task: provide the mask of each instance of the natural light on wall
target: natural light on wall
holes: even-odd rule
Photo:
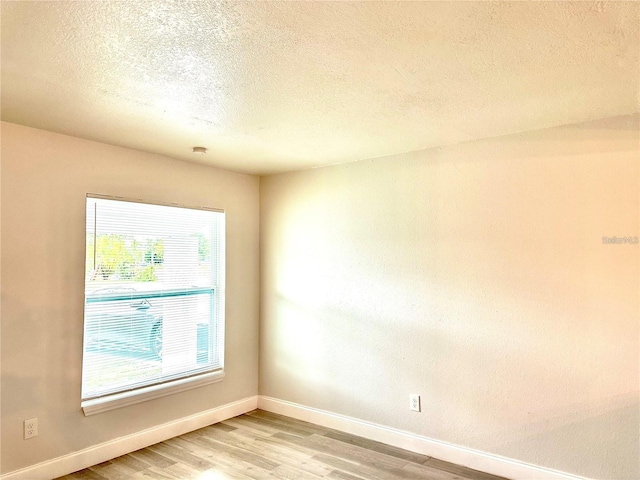
[[[165,387],[175,387],[217,372],[221,373],[223,368],[224,294],[224,213],[219,211],[142,203],[89,196],[86,203],[86,244],[84,344],[82,391],[83,408],[87,414],[87,406],[100,405],[114,399],[127,404],[138,403],[131,400],[132,395],[153,393],[153,399]]]

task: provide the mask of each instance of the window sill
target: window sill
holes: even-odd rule
[[[85,416],[89,416],[111,410],[128,406],[169,395],[206,385],[222,381],[225,375],[223,370],[203,374],[193,377],[171,381],[162,384],[145,387],[132,391],[114,394],[99,398],[83,401],[81,405]]]

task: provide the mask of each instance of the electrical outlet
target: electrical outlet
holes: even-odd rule
[[[421,410],[420,399],[420,395],[416,394],[410,394],[410,410],[413,411],[420,412]]]
[[[24,421],[24,440],[34,437],[38,435],[38,418],[32,418]]]

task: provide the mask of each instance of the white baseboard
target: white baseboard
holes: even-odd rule
[[[145,447],[248,412],[258,408],[345,432],[478,470],[516,480],[589,480],[582,477],[545,468],[428,438],[408,432],[274,398],[263,396],[253,396],[203,412],[122,437],[0,476],[0,480],[47,480],[71,473]]]
[[[477,470],[515,480],[588,480],[586,478],[541,467],[436,440],[404,431],[317,409],[286,401],[264,396],[258,396],[258,408],[267,411],[287,416],[387,444],[417,453],[433,457]]]
[[[47,480],[68,474],[97,464],[148,446],[189,432],[257,409],[257,396],[252,396],[215,408],[122,437],[28,467],[1,475],[0,480]]]

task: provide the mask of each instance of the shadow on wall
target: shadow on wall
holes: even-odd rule
[[[544,385],[559,391],[565,389],[571,363],[563,364],[557,359],[545,357],[544,338],[518,338],[518,331],[506,332],[495,349],[492,343],[492,327],[486,323],[466,324],[451,317],[449,322],[437,318],[427,319],[419,324],[358,312],[352,308],[306,308],[279,295],[275,329],[283,334],[272,362],[287,381],[287,400],[307,405],[309,398],[315,398],[314,407],[377,423],[376,413],[384,405],[403,405],[417,375],[427,387],[421,390],[425,407],[419,419],[403,417],[401,408],[389,422],[402,429],[428,437],[567,472],[604,472],[594,478],[629,479],[640,478],[639,392],[572,403],[568,395],[558,394],[565,402],[544,401],[545,392],[531,393],[531,384]],[[521,378],[513,378],[508,388],[503,385],[504,372],[508,365],[522,365]],[[585,372],[574,372],[569,386],[572,391],[575,383],[590,384]],[[581,449],[586,438],[597,439],[598,451],[586,452]],[[398,346],[410,335],[422,351]],[[404,375],[416,362],[421,366]],[[630,459],[636,458],[635,465],[624,464]],[[449,368],[454,361],[458,368]]]
[[[82,314],[75,310],[42,305],[40,291],[33,290],[32,303],[21,302],[5,290],[2,295],[2,428],[2,442],[6,445],[22,446],[23,420],[37,416],[40,426],[40,432],[37,438],[30,440],[28,445],[10,452],[7,448],[2,450],[3,457],[0,463],[5,467],[11,463],[27,465],[41,460],[38,454],[51,457],[59,456],[67,446],[78,447],[74,445],[75,437],[64,435],[79,415],[82,348]]]
[[[640,432],[638,428],[640,421],[640,392],[632,392],[627,395],[604,399],[598,403],[592,402],[589,406],[581,405],[563,412],[559,411],[548,418],[529,425],[526,428],[530,433],[520,440],[499,445],[495,448],[508,457],[512,452],[530,451],[538,459],[534,462],[541,465],[553,465],[553,458],[562,457],[566,463],[572,463],[575,467],[572,471],[598,471],[602,469],[602,459],[635,459],[635,465],[623,465],[612,460],[607,471],[608,479],[632,478],[640,478]],[[576,452],[575,440],[580,438],[600,438],[602,447],[596,452]],[[572,421],[558,425],[557,421],[562,419]],[[621,442],[619,438],[634,440]]]
[[[603,245],[602,235],[638,235],[638,136],[632,129],[640,117],[636,115],[453,146],[440,149],[267,178],[264,184],[263,292],[262,393],[287,400],[549,468],[599,478],[638,478],[638,250],[636,245]],[[421,393],[425,409],[418,417],[407,409],[408,393]]]
[[[640,114],[634,114],[630,115],[624,115],[594,120],[571,125],[566,127],[559,127],[562,128],[573,128],[593,130],[614,130],[631,131],[636,133],[640,140]]]

